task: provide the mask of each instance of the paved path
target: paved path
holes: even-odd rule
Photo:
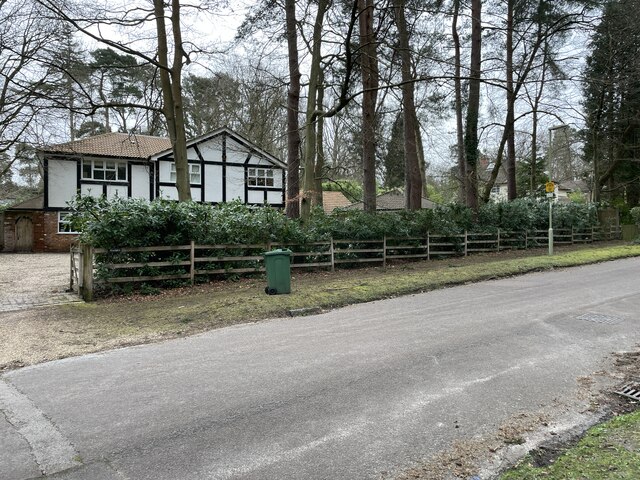
[[[65,292],[69,287],[69,253],[53,254],[49,253],[31,254],[22,253],[18,254],[0,253],[0,313],[4,312],[80,301],[79,297],[73,293]]]
[[[387,479],[417,461],[428,459],[457,441],[491,435],[509,418],[546,413],[548,428],[558,431],[589,418],[587,386],[591,381],[611,383],[594,373],[611,366],[610,352],[633,349],[640,339],[639,257],[584,267],[498,280],[354,306],[319,315],[275,320],[220,329],[198,336],[52,362],[9,372],[0,378],[0,449],[0,479],[23,480],[45,473],[58,480],[293,479]]]

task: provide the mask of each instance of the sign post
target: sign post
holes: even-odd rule
[[[553,196],[554,198],[555,185],[553,181],[548,181],[545,186],[546,194],[549,200],[549,219],[548,242],[548,255],[553,255],[553,235],[552,216]]]

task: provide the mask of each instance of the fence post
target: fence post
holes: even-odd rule
[[[331,237],[330,240],[330,249],[331,267],[331,271],[334,272],[335,270],[335,253],[333,237]]]
[[[386,264],[387,248],[386,235],[384,235],[383,238],[383,268],[386,268]]]
[[[573,224],[571,228],[571,233],[572,245],[575,244],[574,233],[574,229]]]
[[[501,247],[500,246],[501,235],[500,228],[498,228],[497,235],[497,251],[499,252]]]
[[[193,286],[195,282],[195,242],[192,240],[190,243],[190,277],[191,285]]]
[[[81,247],[82,251],[82,298],[87,302],[91,302],[93,299],[93,246],[83,243]]]
[[[427,232],[426,243],[427,241],[427,259],[429,262],[430,258],[430,234],[431,233]]]
[[[69,291],[73,293],[74,277],[74,255],[73,246],[70,246],[70,284]]]
[[[468,255],[468,234],[467,230],[465,230],[464,241],[464,256],[467,257]]]

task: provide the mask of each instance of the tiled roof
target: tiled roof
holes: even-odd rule
[[[171,143],[170,139],[166,138],[143,135],[119,133],[108,133],[100,135],[94,136],[71,142],[47,146],[41,150],[47,153],[78,154],[123,158],[147,159],[151,156],[171,148]]]
[[[376,210],[381,211],[386,211],[403,210],[405,207],[405,201],[404,192],[397,190],[392,190],[376,197]],[[423,197],[422,200],[422,208],[428,208],[432,209],[436,207],[437,204]],[[357,202],[345,208],[352,209],[362,210],[364,206],[363,202]]]
[[[341,192],[337,191],[323,191],[323,206],[324,212],[328,214],[332,212],[337,208],[345,207],[351,204],[347,197]]]
[[[8,210],[42,210],[44,207],[44,195],[40,195],[33,198],[19,203],[14,205],[7,209]]]

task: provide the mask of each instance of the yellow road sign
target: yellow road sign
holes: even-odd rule
[[[546,192],[549,193],[553,193],[555,190],[555,186],[554,182],[550,182],[552,181],[546,183]]]

